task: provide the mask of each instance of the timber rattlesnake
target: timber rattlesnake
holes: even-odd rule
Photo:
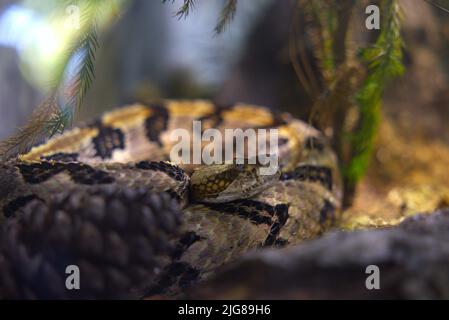
[[[160,238],[162,242],[171,242],[170,251],[159,250],[157,261],[153,276],[143,285],[149,295],[161,293],[170,294],[209,275],[218,267],[233,260],[249,250],[265,246],[295,244],[318,235],[330,228],[339,217],[341,196],[341,188],[336,158],[321,133],[304,123],[285,114],[276,114],[263,107],[240,104],[227,107],[218,107],[208,101],[165,101],[149,106],[137,104],[105,114],[101,119],[74,129],[50,140],[45,144],[34,148],[28,153],[0,165],[0,204],[4,216],[18,219],[23,215],[34,224],[33,212],[45,212],[56,217],[51,221],[58,221],[58,212],[69,212],[75,215],[92,211],[92,214],[140,210],[143,217],[151,207],[155,216],[167,208],[167,200],[154,198],[147,207],[132,202],[146,197],[145,192],[166,193],[178,201],[182,210],[181,222],[164,229],[169,236]],[[174,143],[169,136],[174,129],[183,128],[191,131],[193,120],[201,120],[204,130],[208,128],[226,129],[269,128],[278,129],[280,175],[265,183],[256,193],[238,195],[224,201],[196,201],[209,189],[220,195],[231,183],[249,172],[257,176],[258,165],[175,166],[167,161]],[[197,175],[195,186],[190,185],[192,171]],[[201,196],[192,198],[194,186]],[[148,216],[146,221],[160,221]],[[114,205],[115,197],[122,200]],[[97,228],[103,228],[99,222]],[[73,230],[82,230],[75,226]],[[133,196],[136,191],[140,196]]]

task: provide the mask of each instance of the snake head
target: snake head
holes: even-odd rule
[[[194,201],[206,203],[216,203],[227,202],[239,199],[248,198],[257,194],[269,187],[275,182],[279,180],[280,174],[278,169],[275,174],[267,175],[262,174],[264,166],[259,164],[221,164],[219,165],[213,165],[203,166],[195,170],[191,177],[191,194]]]

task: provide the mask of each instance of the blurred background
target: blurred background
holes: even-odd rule
[[[110,17],[100,27],[100,47],[96,60],[96,80],[78,119],[83,119],[116,107],[126,101],[164,97],[181,98],[212,98],[218,95],[233,72],[233,68],[239,61],[244,53],[245,45],[251,31],[267,12],[271,0],[259,0],[256,5],[249,1],[242,1],[233,23],[220,35],[215,35],[213,29],[224,1],[199,1],[188,17],[182,18],[174,16],[183,1],[170,2],[137,0],[133,1],[113,1],[116,11],[106,12]],[[56,17],[51,16],[60,5],[57,1],[20,1],[0,0],[0,37],[1,121],[0,138],[5,138],[26,121],[31,112],[41,101],[57,68],[58,56],[65,54],[64,50],[73,35],[73,31],[65,27],[64,22],[70,18],[63,12]],[[261,104],[265,99],[258,99]]]
[[[215,35],[214,28],[224,1],[197,1],[187,17],[178,18],[175,14],[184,1],[111,0],[114,4],[105,12],[99,25],[100,45],[95,62],[95,80],[74,122],[86,120],[128,102],[161,98],[208,98],[222,104],[242,102],[264,105],[277,110],[288,111],[301,118],[308,119],[314,102],[298,80],[289,55],[289,39],[295,0],[239,0],[235,17],[223,33]],[[385,99],[382,109],[383,115],[372,161],[368,173],[358,187],[354,204],[348,211],[348,229],[363,224],[365,215],[385,219],[400,219],[407,215],[449,206],[449,189],[447,185],[449,162],[449,99],[448,83],[449,67],[447,58],[449,54],[449,14],[421,0],[400,0],[404,16],[402,33],[405,44],[404,55],[405,75],[388,85]],[[67,27],[64,12],[55,14],[56,0],[24,1],[0,0],[0,139],[7,138],[26,122],[33,110],[45,97],[58,64],[75,32]],[[351,26],[351,46],[356,48],[373,37],[373,32],[364,29],[365,13],[360,8],[355,11]],[[312,44],[306,43],[306,53],[311,52]],[[311,58],[310,68],[315,71],[317,67]],[[442,6],[449,7],[449,1],[439,1]]]

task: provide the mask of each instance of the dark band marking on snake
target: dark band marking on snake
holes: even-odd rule
[[[94,124],[94,127],[98,128],[99,131],[97,136],[92,139],[96,151],[96,155],[102,159],[108,159],[112,157],[113,151],[117,149],[121,150],[125,149],[125,140],[123,132],[119,129],[115,129],[107,126],[103,126],[100,121],[96,124]]]
[[[287,245],[288,245],[288,241],[287,240],[282,238],[279,238],[275,240],[274,246],[279,247],[283,247]]]
[[[107,184],[112,183],[116,180],[105,171],[95,169],[90,166],[82,164],[76,163],[69,163],[66,167],[69,172],[70,176],[74,182],[81,184],[87,185],[102,184]]]
[[[165,162],[153,162],[143,161],[136,164],[136,168],[144,170],[152,170],[166,173],[167,174],[174,179],[178,181],[184,181],[185,178],[184,171],[178,167],[172,165]]]
[[[277,238],[279,235],[283,226],[284,226],[287,221],[289,217],[288,210],[288,205],[284,204],[279,204],[274,207],[274,214],[276,218],[276,220],[271,227],[271,229],[268,236],[263,244],[263,246],[271,246],[276,243]]]
[[[315,137],[308,137],[305,142],[304,145],[304,147],[308,150],[316,150],[320,151],[320,152],[324,150],[325,146],[324,142],[319,139]]]
[[[45,156],[41,157],[41,160],[46,161],[66,162],[77,162],[78,160],[79,154],[77,153],[57,153],[50,156]]]
[[[14,215],[17,211],[18,210],[23,207],[30,202],[38,198],[34,195],[29,195],[27,196],[23,196],[15,199],[3,207],[3,213],[4,217],[9,218],[13,217]]]
[[[152,108],[154,113],[146,119],[145,124],[146,134],[149,140],[158,144],[160,146],[164,145],[160,139],[160,136],[163,131],[167,130],[168,126],[169,115],[167,110],[165,106],[161,105],[153,105]]]
[[[43,163],[25,164],[19,164],[18,167],[25,181],[31,184],[38,184],[46,181],[56,175],[64,171],[67,171],[74,182],[86,185],[105,184],[114,182],[114,178],[104,171],[95,169],[88,165],[79,163],[70,163],[66,164],[62,163],[42,162]]]
[[[273,218],[277,215],[279,215],[279,221],[283,221],[284,224],[288,216],[288,206],[284,204],[273,206],[267,204],[259,201],[251,200],[238,200],[232,202],[216,204],[205,204],[205,206],[213,210],[217,210],[221,211],[226,214],[235,215],[248,220],[253,223],[257,225],[263,224],[267,225],[271,227],[274,223]]]
[[[296,179],[301,181],[305,181],[318,182],[320,183],[329,190],[332,191],[333,183],[332,172],[329,168],[321,166],[304,165],[297,168],[293,171],[282,174],[281,179],[283,181]]]
[[[44,182],[52,177],[65,170],[65,167],[58,165],[54,165],[49,162],[41,162],[43,163],[23,164],[19,164],[18,167],[24,179],[27,183],[34,184],[38,184]]]
[[[199,270],[184,262],[173,262],[166,268],[162,272],[157,283],[146,290],[145,296],[151,296],[160,294],[164,293],[165,289],[173,286],[177,283],[180,288],[184,288],[195,282],[199,278],[200,274]]]
[[[320,223],[323,224],[330,219],[332,221],[330,222],[335,222],[336,212],[336,210],[335,205],[334,205],[327,200],[325,200],[322,208],[320,211]]]
[[[172,255],[172,259],[176,260],[180,258],[188,248],[189,248],[195,243],[203,239],[196,233],[194,232],[186,232],[181,238],[178,242],[174,252]]]
[[[201,117],[197,120],[202,122],[208,120],[213,122],[214,126],[217,127],[223,124],[224,120],[223,113],[230,110],[235,106],[231,104],[227,105],[223,105],[215,104],[215,112]],[[204,128],[201,129],[204,130]]]

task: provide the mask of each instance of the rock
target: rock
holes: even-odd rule
[[[320,239],[297,246],[280,250],[272,249],[254,252],[222,270],[216,276],[189,292],[188,297],[194,299],[381,299],[449,299],[449,209],[429,215],[420,215],[408,219],[396,227],[381,229],[351,232],[342,231],[329,234]],[[379,279],[380,289],[367,290],[366,284],[372,272],[366,274],[367,268],[370,264],[379,267]]]

